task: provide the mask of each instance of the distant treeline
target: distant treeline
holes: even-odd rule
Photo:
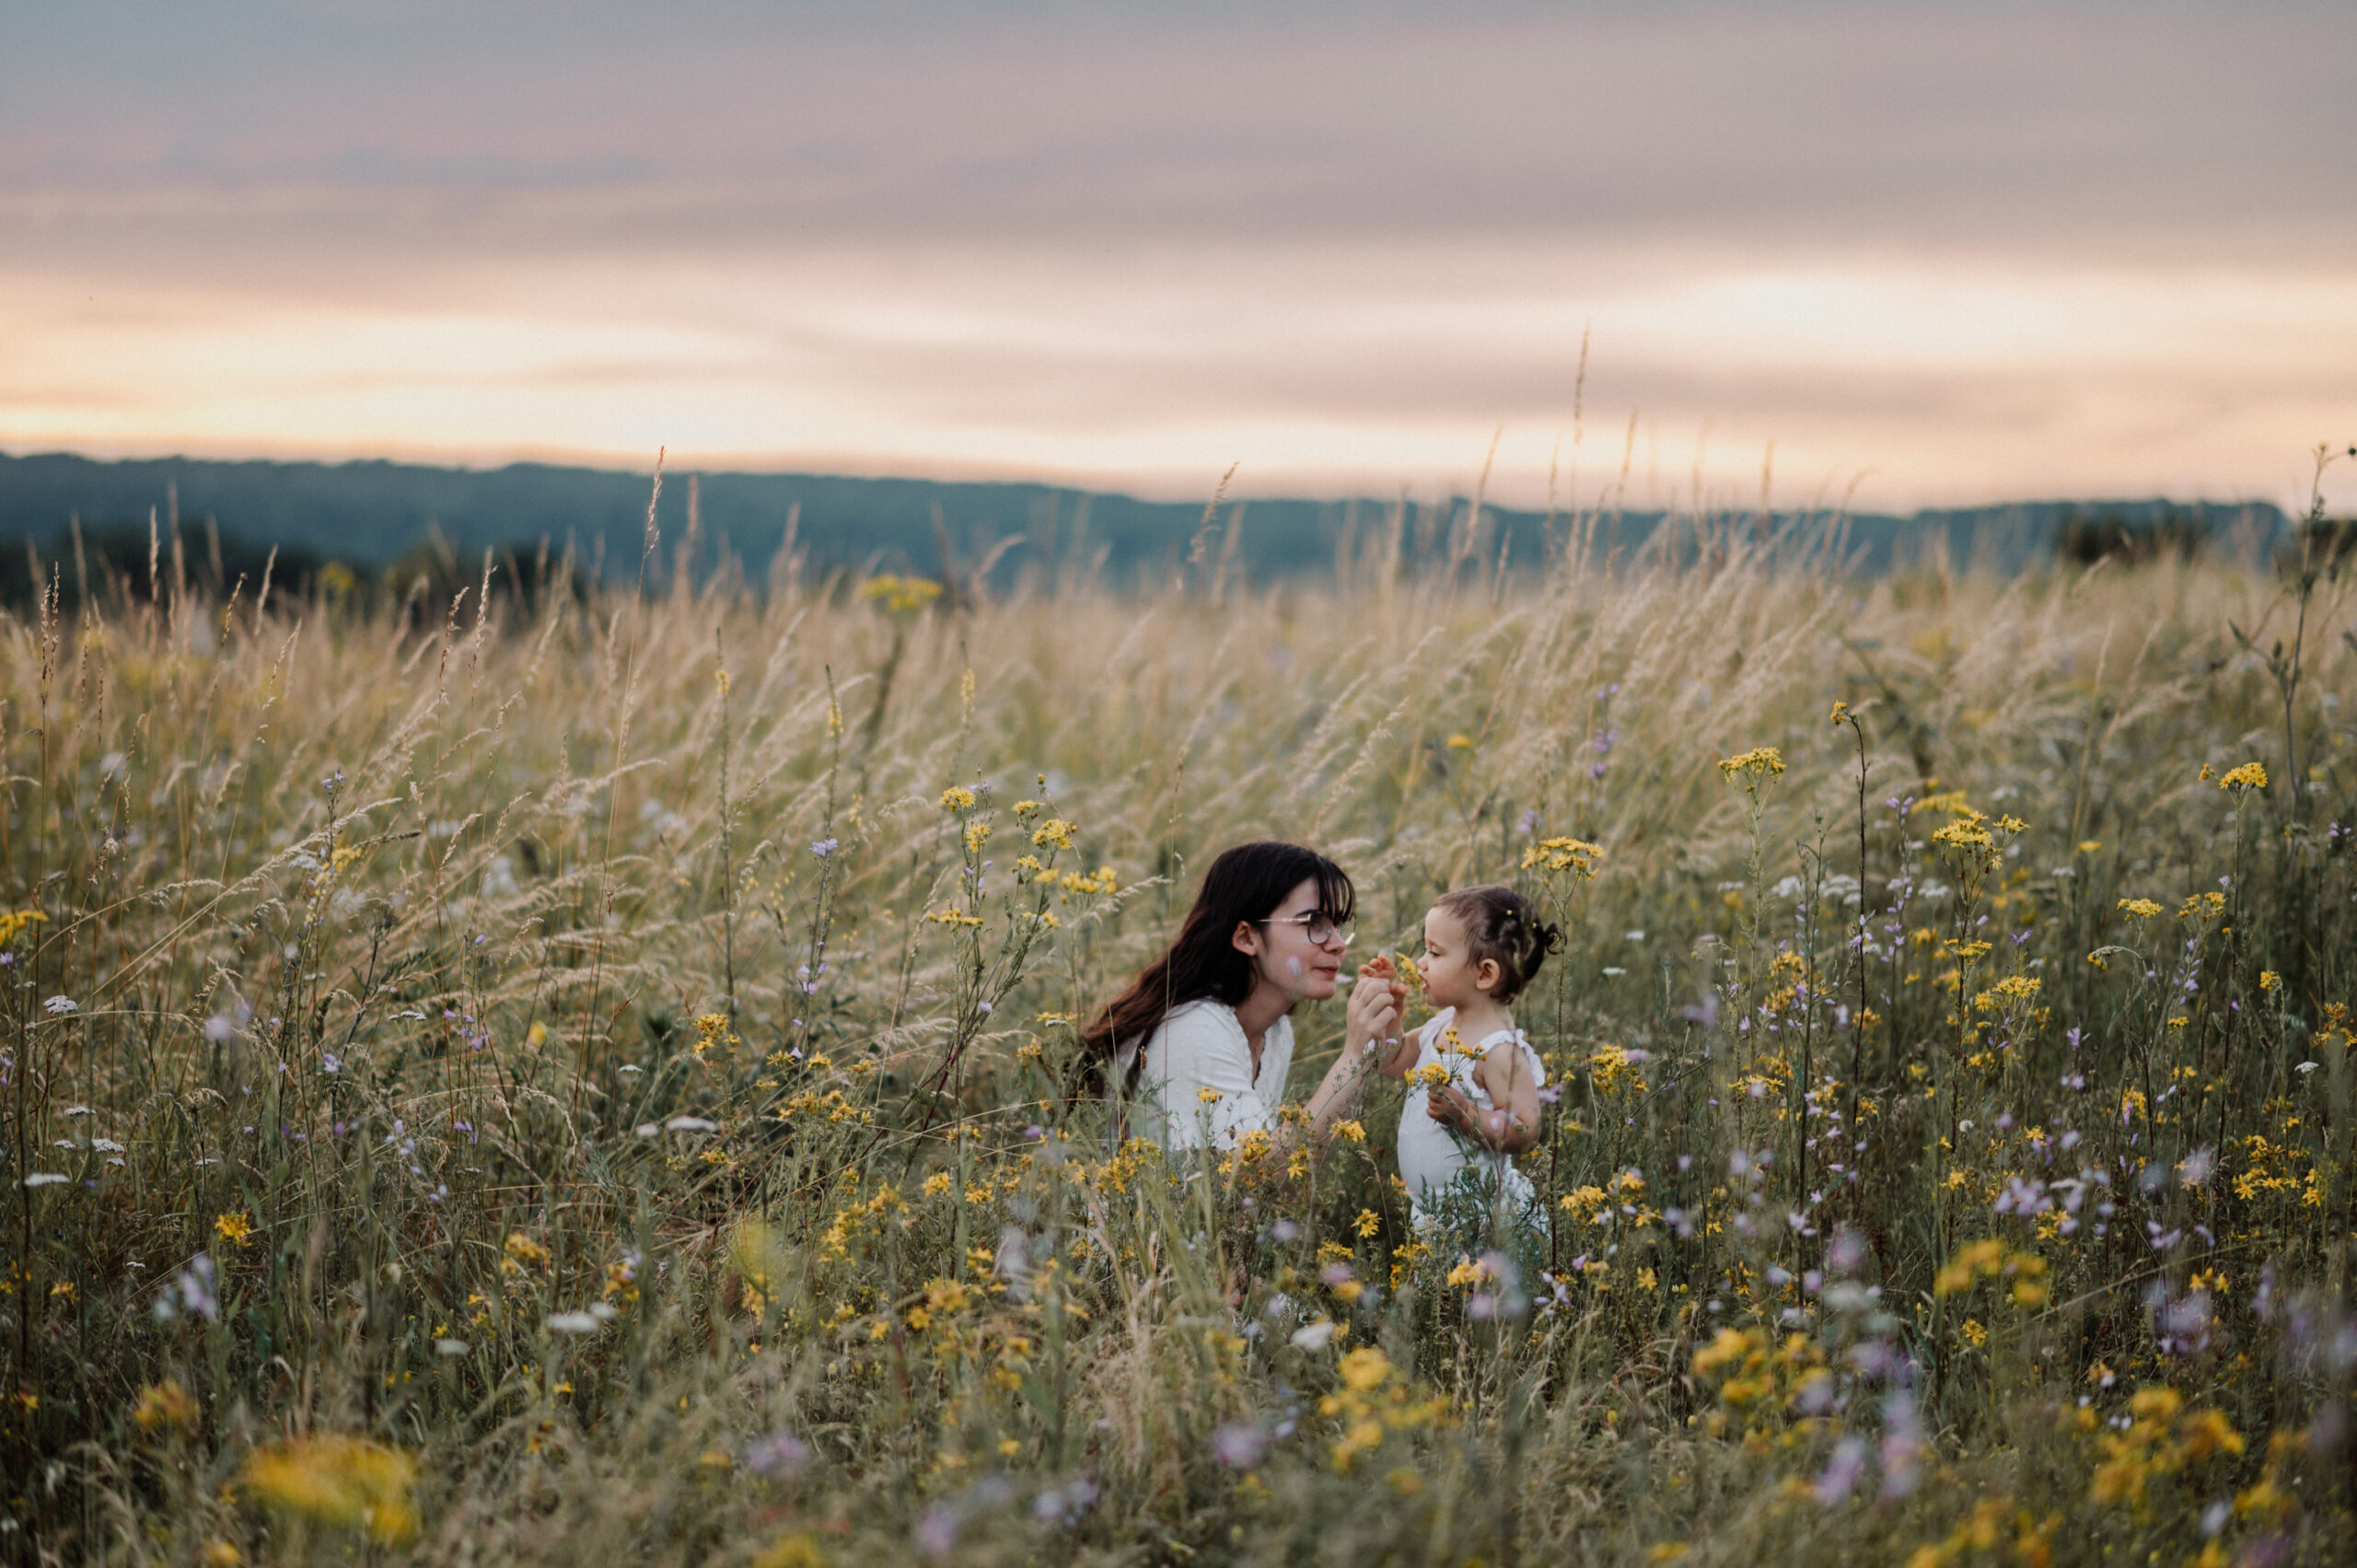
[[[1700,519],[1650,511],[1568,517],[1485,506],[1476,521],[1469,498],[1397,504],[1274,499],[1225,504],[1162,503],[1038,485],[775,474],[667,474],[655,518],[661,544],[644,566],[653,581],[731,568],[761,581],[789,541],[803,569],[912,573],[961,584],[1093,581],[1124,589],[1186,573],[1238,583],[1328,575],[1397,557],[1424,570],[1519,571],[1575,547],[1601,564],[1659,555],[1692,561],[1747,541],[1772,542],[1784,553],[1871,575],[1939,557],[1957,567],[2013,573],[2049,561],[2212,552],[2260,561],[2282,546],[2288,521],[2273,505],[2046,502],[1900,517],[1730,516]],[[489,550],[508,589],[541,590],[566,562],[583,578],[633,581],[644,555],[650,475],[530,463],[481,471],[368,461],[337,465],[167,459],[112,462],[47,453],[0,461],[0,592],[19,602],[52,573],[68,596],[117,577],[128,591],[147,592],[151,556],[157,575],[258,590],[267,565],[274,583],[296,590],[332,563],[393,593],[478,582]]]

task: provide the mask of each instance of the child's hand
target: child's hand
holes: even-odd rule
[[[1396,963],[1391,953],[1383,951],[1359,969],[1358,974],[1361,979],[1381,981],[1387,988],[1395,1011],[1403,1016],[1410,988],[1400,980],[1400,964],[1405,962],[1404,958]]]
[[[1456,1131],[1494,1144],[1502,1141],[1507,1118],[1503,1111],[1492,1110],[1485,1118],[1460,1090],[1449,1086],[1427,1096],[1427,1112],[1434,1120]]]
[[[1427,1113],[1434,1120],[1458,1132],[1472,1132],[1476,1123],[1476,1109],[1467,1097],[1454,1086],[1446,1086],[1427,1094]]]

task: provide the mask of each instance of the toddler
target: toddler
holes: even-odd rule
[[[1562,939],[1557,926],[1541,923],[1529,900],[1510,887],[1495,885],[1449,891],[1426,914],[1422,964],[1401,966],[1421,977],[1426,998],[1439,1012],[1418,1029],[1407,1034],[1379,1064],[1384,1074],[1411,1082],[1399,1131],[1399,1169],[1419,1225],[1467,1169],[1477,1167],[1492,1179],[1510,1215],[1527,1220],[1537,1213],[1536,1191],[1510,1157],[1537,1143],[1544,1073],[1538,1055],[1517,1028],[1508,1007]],[[1368,970],[1387,981],[1394,967],[1380,958]]]

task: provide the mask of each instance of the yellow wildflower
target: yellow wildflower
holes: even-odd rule
[[[1976,814],[1969,817],[1961,817],[1933,832],[1932,842],[1956,852],[1967,861],[1992,865],[1998,857],[1993,840]]]
[[[860,587],[859,593],[862,598],[877,602],[888,612],[905,613],[922,610],[938,598],[943,591],[943,585],[938,582],[920,577],[884,574],[866,579]]]
[[[752,1559],[751,1568],[823,1568],[827,1558],[810,1531],[803,1530],[784,1537],[762,1551]]]
[[[192,1396],[178,1380],[167,1377],[164,1381],[143,1388],[133,1415],[134,1422],[144,1431],[164,1430],[183,1431],[195,1427],[199,1414],[197,1404]]]
[[[418,1466],[410,1455],[366,1439],[344,1435],[287,1440],[254,1453],[246,1465],[243,1485],[258,1499],[274,1508],[320,1523],[358,1529],[378,1544],[400,1545],[415,1536],[419,1520],[412,1495]]]
[[[1786,770],[1779,749],[1771,747],[1755,749],[1724,760],[1717,764],[1724,777],[1730,782],[1741,782],[1747,792],[1755,792],[1761,782],[1782,774]]]
[[[1526,868],[1540,867],[1554,873],[1570,872],[1579,878],[1592,878],[1603,852],[1596,844],[1570,837],[1550,837],[1526,848],[1520,864]],[[1403,973],[1409,972],[1402,954]]]
[[[1338,1369],[1346,1387],[1362,1393],[1369,1391],[1379,1386],[1391,1375],[1392,1367],[1385,1353],[1377,1347],[1366,1346],[1348,1353],[1341,1359]]]

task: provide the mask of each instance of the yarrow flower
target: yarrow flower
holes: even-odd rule
[[[939,598],[944,590],[941,583],[930,579],[889,574],[883,574],[867,579],[859,587],[860,597],[877,603],[889,613],[910,613],[923,610]]]
[[[250,1494],[278,1510],[343,1528],[357,1528],[377,1544],[400,1545],[417,1533],[418,1515],[412,1495],[417,1474],[416,1461],[410,1455],[368,1440],[345,1435],[292,1439],[256,1452],[247,1464],[242,1484]]]
[[[194,1398],[177,1379],[168,1378],[143,1388],[132,1418],[143,1431],[182,1431],[192,1429],[197,1424],[200,1412]]]
[[[1950,823],[1934,831],[1932,842],[1964,851],[1977,851],[1993,849],[1993,840],[1985,828],[1978,822],[1960,819]]]
[[[1526,868],[1541,868],[1553,873],[1569,872],[1581,878],[1593,878],[1596,873],[1596,864],[1604,852],[1593,842],[1567,837],[1550,837],[1526,848],[1520,863]]]
[[[1066,873],[1058,880],[1066,900],[1076,894],[1095,894],[1109,895],[1118,890],[1118,874],[1113,866],[1108,865],[1099,866],[1095,874]]]
[[[1721,761],[1717,765],[1726,781],[1742,783],[1747,792],[1755,792],[1761,782],[1782,774],[1787,769],[1778,748],[1763,746]]]
[[[2015,974],[2003,979],[1992,987],[1974,996],[1974,1006],[1980,1012],[1994,1012],[2017,1003],[2026,1003],[2036,997],[2040,991],[2042,982],[2038,978]]]

